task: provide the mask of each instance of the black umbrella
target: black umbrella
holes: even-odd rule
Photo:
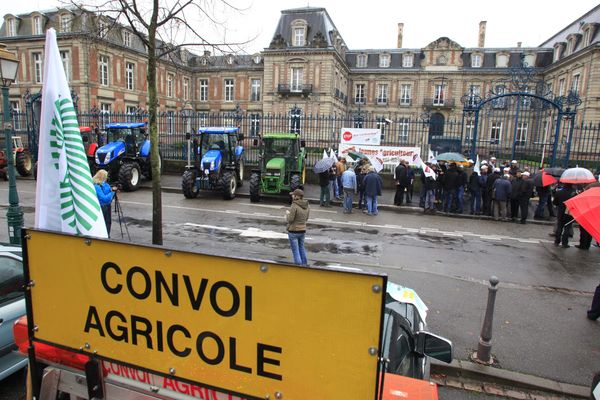
[[[552,168],[545,168],[544,171],[550,175],[555,177],[560,178],[563,173],[564,173],[565,169],[563,168],[558,167],[554,167]]]
[[[334,159],[329,157],[327,158],[323,158],[317,161],[313,168],[313,171],[318,174],[326,171],[330,169],[334,163]]]

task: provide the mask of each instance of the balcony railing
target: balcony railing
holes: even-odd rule
[[[405,107],[413,105],[412,104],[412,99],[399,99],[398,101],[398,105],[401,106],[405,106]]]
[[[423,103],[423,106],[428,109],[437,108],[454,108],[455,104],[455,103],[454,99],[444,99],[428,98],[430,99],[425,99]]]
[[[312,93],[313,89],[313,85],[311,84],[294,85],[284,84],[278,84],[277,91],[278,95],[285,95],[287,96],[292,95],[296,95],[307,96]]]

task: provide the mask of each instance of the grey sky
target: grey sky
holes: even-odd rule
[[[214,5],[218,20],[223,22],[227,30],[218,33],[208,32],[216,40],[245,41],[256,37],[256,40],[246,46],[246,52],[252,53],[268,47],[280,15],[281,10],[308,6],[326,8],[330,16],[350,49],[382,48],[396,48],[397,23],[404,22],[404,33],[403,48],[421,48],[444,35],[466,47],[476,47],[479,21],[487,20],[486,47],[514,47],[521,41],[524,47],[535,47],[598,4],[597,0],[575,0],[567,3],[539,0],[505,0],[501,1],[443,0],[405,0],[385,1],[381,0],[359,1],[323,0],[229,0],[243,10],[240,15],[230,10],[224,13],[221,4]],[[0,15],[14,14],[55,7],[61,3],[56,0],[21,0],[16,2],[1,0]]]

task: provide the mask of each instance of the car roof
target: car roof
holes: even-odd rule
[[[17,259],[21,261],[22,261],[22,247],[19,245],[10,244],[4,243],[0,243],[0,256],[4,256]]]
[[[203,127],[198,130],[199,133],[206,134],[224,134],[235,133],[239,131],[239,127]]]
[[[147,123],[141,123],[137,122],[135,123],[125,122],[123,123],[110,123],[105,125],[106,130],[107,129],[121,129],[134,128],[138,128],[145,127]]]

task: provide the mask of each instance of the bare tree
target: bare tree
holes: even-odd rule
[[[106,0],[94,5],[79,4],[78,6],[103,16],[111,18],[114,23],[128,26],[146,47],[148,60],[147,73],[148,96],[149,100],[148,111],[151,146],[152,192],[153,203],[152,212],[152,243],[158,245],[163,244],[162,225],[162,211],[161,180],[159,160],[159,144],[157,120],[158,105],[156,73],[158,60],[175,60],[174,55],[183,47],[198,47],[211,48],[224,53],[237,52],[245,43],[230,43],[210,41],[192,25],[203,26],[197,22],[203,21],[214,26],[225,25],[215,17],[217,4],[230,12],[242,11],[224,0]]]

